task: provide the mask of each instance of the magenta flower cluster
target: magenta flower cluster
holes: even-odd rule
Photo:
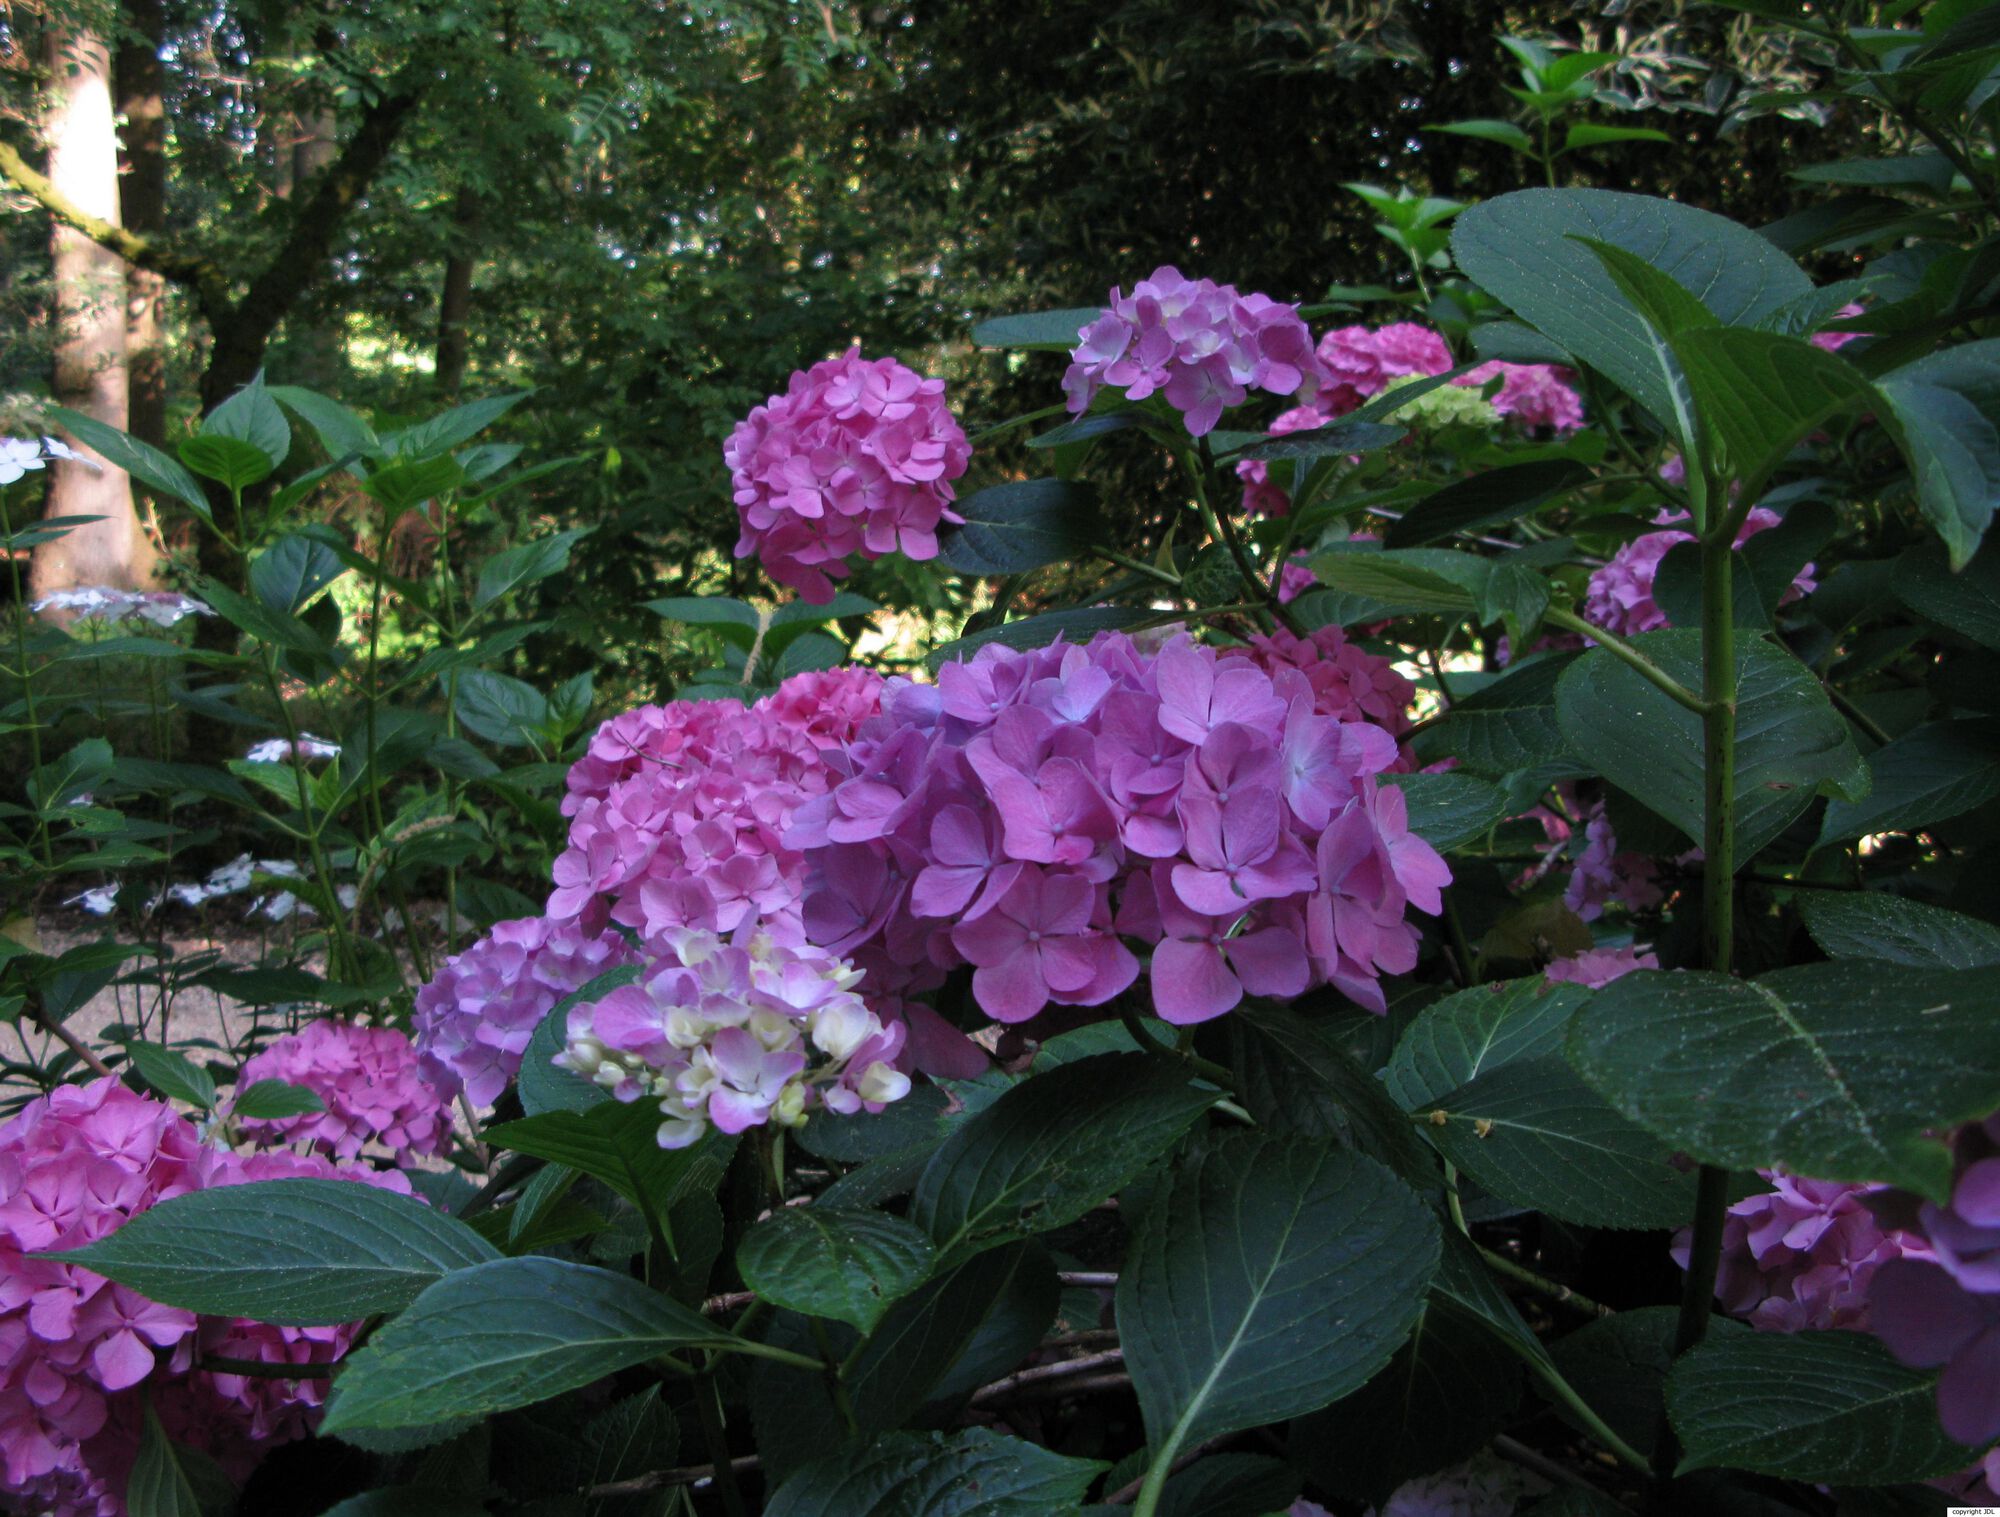
[[[324,1111],[270,1119],[239,1119],[246,1138],[262,1147],[298,1142],[335,1158],[354,1159],[371,1143],[383,1147],[397,1167],[443,1152],[451,1137],[448,1105],[421,1070],[417,1051],[408,1037],[396,1029],[362,1026],[338,1019],[319,1019],[276,1041],[245,1062],[236,1081],[239,1092],[262,1080],[276,1080],[311,1091],[323,1103]]]
[[[797,811],[787,842],[806,849],[810,876],[803,921],[809,938],[855,957],[890,992],[931,989],[951,970],[970,964],[973,998],[995,1020],[1020,1023],[1050,1005],[1101,1005],[1128,989],[1141,973],[1131,942],[1151,950],[1151,1002],[1161,1017],[1186,1025],[1226,1013],[1247,994],[1290,998],[1321,982],[1378,1011],[1384,1004],[1378,976],[1414,968],[1419,940],[1406,909],[1437,913],[1448,871],[1434,849],[1409,832],[1402,792],[1376,782],[1398,759],[1394,738],[1380,726],[1329,713],[1307,673],[1279,657],[1269,671],[1253,656],[1224,656],[1177,633],[1156,650],[1110,632],[1081,648],[1059,644],[1023,652],[989,644],[969,661],[947,665],[934,688],[891,681],[878,716],[831,762],[843,778]]]
[[[796,940],[804,864],[783,836],[796,807],[832,782],[823,753],[848,739],[878,708],[883,680],[862,668],[792,676],[772,695],[747,708],[733,701],[682,702],[638,708],[603,724],[570,774],[563,809],[571,818],[568,846],[555,862],[548,916],[595,931],[612,922],[651,937],[669,928],[694,927],[726,933],[755,918],[786,940]]]
[[[1550,962],[1544,969],[1545,978],[1552,983],[1573,983],[1592,989],[1598,989],[1634,971],[1660,968],[1659,961],[1653,953],[1629,945],[1616,948],[1595,948]]]
[[[1938,1387],[1938,1407],[1944,1431],[1965,1444],[1980,1446],[2000,1436],[2000,1112],[1981,1121],[1965,1124],[1954,1133],[1955,1177],[1949,1201],[1945,1206],[1901,1191],[1873,1194],[1869,1203],[1886,1227],[1907,1229],[1928,1244],[1928,1254],[1888,1263],[1875,1274],[1869,1290],[1870,1327],[1905,1364],[1943,1368]]]
[[[1609,561],[1591,574],[1581,612],[1585,619],[1618,635],[1628,637],[1668,626],[1670,620],[1654,600],[1653,589],[1660,564],[1675,546],[1697,540],[1692,533],[1670,524],[1687,521],[1685,512],[1662,511],[1655,522],[1669,529],[1645,534],[1620,547]],[[1783,518],[1766,507],[1751,508],[1734,542],[1738,548],[1755,535],[1778,525]],[[1789,605],[1816,589],[1815,565],[1809,563],[1800,569],[1780,601]]]
[[[1593,921],[1601,917],[1606,906],[1615,902],[1630,911],[1644,911],[1660,905],[1665,898],[1657,862],[1644,854],[1621,850],[1601,798],[1581,810],[1578,818],[1584,826],[1585,846],[1575,861],[1564,891],[1564,904],[1582,920]]]
[[[798,1126],[820,1105],[837,1113],[874,1112],[909,1092],[910,1079],[894,1067],[906,1035],[904,1023],[883,1024],[854,991],[862,976],[851,964],[811,944],[782,945],[751,921],[727,940],[700,929],[669,929],[660,936],[656,957],[641,983],[615,989],[597,1001],[573,1006],[568,1016],[565,1049],[554,1062],[601,1085],[620,1101],[654,1100],[662,1116],[657,1139],[663,1148],[683,1148],[702,1137],[710,1124],[730,1135],[761,1125]]]
[[[1579,430],[1584,420],[1581,397],[1564,377],[1564,371],[1552,365],[1534,364],[1525,365],[1494,361],[1476,367],[1453,382],[1462,386],[1483,388],[1497,377],[1502,383],[1489,400],[1495,411],[1526,431],[1560,437]]]
[[[1072,414],[1086,411],[1100,388],[1109,385],[1136,403],[1158,392],[1181,414],[1190,435],[1199,438],[1214,430],[1223,410],[1243,403],[1252,389],[1311,401],[1323,380],[1310,333],[1294,307],[1205,279],[1192,280],[1163,265],[1126,294],[1114,286],[1106,309],[1080,331],[1063,384]]]
[[[525,1049],[537,1026],[559,1001],[605,972],[633,961],[634,955],[621,934],[605,929],[591,931],[539,917],[501,922],[469,948],[449,958],[415,998],[413,1029],[423,1074],[436,1089],[449,1095],[462,1092],[475,1108],[489,1107],[519,1071]]]
[[[736,557],[756,555],[773,578],[818,605],[832,600],[833,580],[847,576],[849,557],[876,558],[895,551],[918,561],[936,557],[938,527],[956,520],[952,482],[965,474],[971,446],[945,401],[943,381],[924,377],[891,358],[863,360],[857,348],[792,375],[786,392],[757,407],[735,428],[724,447],[741,528]]]
[[[206,1147],[192,1122],[107,1076],[85,1086],[61,1086],[0,1127],[0,1467],[7,1493],[30,1510],[66,1517],[115,1517],[124,1511],[124,1484],[138,1447],[144,1406],[149,1399],[170,1436],[216,1457],[233,1476],[245,1475],[265,1446],[304,1434],[314,1422],[324,1380],[254,1379],[194,1369],[200,1352],[274,1363],[328,1363],[345,1351],[358,1325],[302,1329],[206,1318],[159,1305],[84,1268],[27,1256],[89,1244],[160,1201],[198,1189],[294,1175],[347,1178],[408,1192],[402,1176],[290,1153],[239,1155]]]

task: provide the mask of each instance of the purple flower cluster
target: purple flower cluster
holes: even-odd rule
[[[1954,1133],[1955,1176],[1949,1204],[1941,1205],[1899,1190],[1872,1194],[1869,1203],[1886,1227],[1907,1229],[1928,1244],[1928,1255],[1892,1262],[1876,1272],[1869,1291],[1870,1327],[1905,1364],[1944,1367],[1938,1388],[1939,1414],[1946,1433],[1975,1447],[2000,1437],[2000,1112],[1981,1121],[1965,1124]]]
[[[783,838],[796,807],[832,782],[823,752],[847,740],[878,707],[883,680],[867,670],[851,668],[791,677],[775,693],[748,708],[731,701],[682,702],[638,708],[603,724],[570,774],[563,809],[571,818],[568,848],[556,860],[548,916],[596,930],[609,921],[650,935],[685,925],[730,934],[745,920],[760,919],[783,939],[796,939],[803,877],[800,855]]]
[[[1692,533],[1670,525],[1668,530],[1647,533],[1620,547],[1610,560],[1591,574],[1582,609],[1584,619],[1626,638],[1668,626],[1668,618],[1653,599],[1653,587],[1661,562],[1676,545],[1697,540]],[[1783,518],[1766,507],[1751,508],[1734,542],[1738,548],[1755,535],[1778,525]],[[1802,567],[1780,601],[1788,605],[1816,589],[1815,566],[1810,563]],[[1664,511],[1655,520],[1663,526],[1687,520],[1685,513]]]
[[[1772,1189],[1735,1202],[1726,1216],[1716,1296],[1729,1311],[1763,1330],[1786,1331],[1869,1328],[1868,1290],[1878,1270],[1896,1260],[1930,1257],[1920,1237],[1909,1230],[1884,1226],[1869,1205],[1879,1187],[1808,1179],[1767,1170]],[[1690,1235],[1684,1228],[1674,1241],[1674,1258],[1686,1267]]]
[[[809,939],[858,958],[881,988],[897,993],[935,987],[949,970],[970,964],[974,999],[995,1020],[1020,1023],[1050,1005],[1100,1005],[1132,985],[1141,967],[1126,938],[1152,948],[1152,1002],[1161,1016],[1184,1025],[1226,1013],[1246,994],[1289,997],[1325,981],[1363,1005],[1383,1009],[1379,975],[1413,968],[1419,940],[1406,909],[1437,913],[1448,870],[1433,849],[1409,832],[1402,792],[1376,782],[1398,759],[1394,738],[1380,726],[1326,714],[1308,673],[1281,658],[1269,673],[1253,655],[1222,656],[1178,633],[1153,652],[1123,634],[1104,633],[1082,648],[1060,644],[1023,652],[989,644],[969,661],[946,665],[935,688],[890,681],[880,715],[830,760],[840,780],[797,810],[787,841],[808,853],[804,925]]]
[[[596,1082],[622,1101],[655,1100],[663,1118],[657,1137],[662,1148],[685,1148],[713,1126],[732,1135],[758,1125],[798,1126],[818,1104],[837,1113],[877,1112],[910,1090],[909,1077],[894,1068],[907,1034],[903,1022],[884,1025],[853,990],[862,977],[853,965],[815,946],[781,944],[750,922],[728,939],[693,929],[667,929],[643,981],[571,1009],[559,1065]]]
[[[474,1107],[490,1106],[517,1074],[532,1033],[557,1002],[599,975],[635,959],[623,936],[612,930],[585,931],[573,923],[558,923],[541,917],[497,923],[487,936],[448,960],[417,993],[413,1017],[415,1043],[425,1077],[440,1093],[463,1093]]]
[[[1579,819],[1584,823],[1585,847],[1576,860],[1564,892],[1564,904],[1585,922],[1600,918],[1607,904],[1616,902],[1628,910],[1643,911],[1659,905],[1665,899],[1656,862],[1646,855],[1620,850],[1602,799],[1582,810]]]
[[[1201,438],[1214,429],[1224,409],[1244,403],[1251,389],[1311,401],[1323,379],[1309,331],[1293,306],[1205,279],[1191,280],[1164,265],[1126,294],[1114,286],[1107,308],[1080,332],[1063,383],[1071,413],[1084,413],[1101,387],[1111,386],[1136,403],[1159,391],[1183,417],[1190,435]]]
[[[448,1105],[421,1071],[417,1052],[408,1037],[396,1029],[360,1026],[343,1020],[319,1019],[308,1023],[297,1033],[282,1037],[245,1062],[236,1083],[239,1092],[262,1080],[278,1080],[309,1090],[320,1098],[324,1111],[279,1118],[241,1120],[244,1135],[261,1146],[303,1142],[316,1152],[353,1160],[370,1142],[382,1145],[398,1167],[443,1151],[451,1138]]]
[[[139,1440],[144,1405],[149,1398],[170,1435],[218,1458],[232,1475],[246,1474],[262,1447],[309,1431],[325,1382],[251,1379],[192,1370],[198,1350],[275,1363],[329,1363],[345,1351],[358,1325],[302,1329],[206,1318],[155,1303],[84,1268],[27,1256],[91,1243],[160,1201],[199,1189],[291,1175],[346,1178],[409,1191],[401,1176],[289,1153],[239,1156],[204,1146],[192,1122],[107,1076],[86,1086],[65,1086],[31,1103],[0,1129],[0,1466],[6,1492],[28,1510],[76,1517],[117,1517]]]
[[[1367,1517],[1512,1517],[1521,1499],[1547,1491],[1547,1482],[1488,1453],[1481,1453],[1462,1463],[1403,1483],[1377,1508],[1367,1508]],[[1332,1517],[1326,1508],[1303,1497],[1288,1510],[1287,1517]]]
[[[742,529],[735,556],[757,555],[772,577],[818,605],[832,600],[832,580],[847,576],[849,556],[876,558],[895,551],[920,561],[936,557],[939,525],[956,520],[952,482],[965,474],[971,446],[945,401],[943,381],[925,378],[891,358],[863,360],[857,348],[792,375],[787,392],[753,409],[732,433],[724,449]]]

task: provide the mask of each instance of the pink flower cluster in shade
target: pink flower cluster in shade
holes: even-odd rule
[[[757,556],[772,577],[818,605],[832,600],[833,580],[847,576],[849,556],[876,558],[895,551],[918,561],[936,557],[938,527],[961,519],[952,511],[953,482],[964,474],[972,452],[962,428],[946,405],[943,381],[925,378],[891,358],[863,360],[857,348],[792,375],[786,392],[757,407],[735,428],[724,447],[741,528],[736,557]]]
[[[1100,388],[1109,385],[1136,403],[1158,392],[1182,415],[1190,435],[1201,438],[1214,429],[1224,409],[1242,404],[1252,389],[1311,401],[1323,381],[1309,331],[1293,306],[1205,279],[1192,280],[1163,265],[1126,294],[1114,286],[1106,309],[1080,331],[1063,384],[1072,414],[1086,411]]]
[[[497,923],[488,935],[449,959],[416,995],[412,1026],[423,1073],[433,1087],[448,1096],[462,1092],[475,1108],[489,1107],[518,1073],[527,1044],[539,1024],[559,1001],[607,971],[634,961],[635,955],[619,932],[606,929],[591,930],[542,918],[525,918]]]
[[[361,1026],[344,1020],[322,1019],[307,1023],[299,1032],[282,1037],[245,1062],[236,1082],[239,1092],[262,1080],[276,1080],[311,1091],[321,1099],[324,1111],[270,1119],[241,1119],[246,1138],[262,1147],[296,1142],[337,1158],[354,1159],[372,1142],[384,1148],[398,1167],[444,1151],[451,1137],[448,1106],[421,1071],[416,1050],[408,1037],[396,1029]]]
[[[571,818],[568,846],[556,861],[548,917],[596,931],[609,921],[653,936],[670,927],[697,927],[730,934],[745,920],[760,919],[783,940],[796,940],[804,865],[783,837],[794,810],[833,781],[823,754],[849,738],[878,709],[883,680],[868,670],[850,668],[792,676],[772,695],[747,708],[732,701],[682,702],[638,708],[603,724],[570,774],[563,809]]]
[[[1979,1447],[2000,1436],[2000,1113],[1960,1127],[1953,1135],[1954,1180],[1949,1202],[1943,1205],[1893,1189],[1872,1194],[1868,1202],[1885,1228],[1904,1228],[1922,1240],[1929,1252],[1883,1265],[1875,1274],[1869,1288],[1869,1326],[1905,1364],[1944,1369],[1938,1385],[1938,1408],[1943,1429],[1958,1441]]]
[[[28,1510],[65,1517],[117,1517],[140,1436],[143,1404],[149,1396],[168,1435],[216,1457],[233,1477],[247,1474],[264,1447],[307,1433],[315,1421],[324,1380],[253,1379],[192,1369],[198,1351],[275,1363],[327,1363],[343,1354],[358,1326],[290,1328],[208,1318],[161,1306],[80,1266],[26,1257],[35,1252],[72,1249],[99,1239],[158,1202],[198,1189],[297,1175],[354,1179],[409,1192],[403,1177],[293,1154],[236,1155],[205,1146],[191,1122],[108,1076],[86,1086],[64,1086],[31,1103],[0,1129],[0,1469],[8,1496]]]
[[[662,1148],[683,1148],[702,1137],[710,1124],[730,1135],[761,1125],[797,1126],[819,1105],[838,1113],[875,1112],[910,1091],[910,1079],[894,1067],[907,1035],[902,1021],[885,1026],[854,991],[862,976],[851,964],[813,945],[781,945],[751,921],[727,940],[701,930],[668,929],[642,982],[570,1009],[566,1047],[554,1062],[605,1087],[620,1101],[654,1100],[662,1116],[657,1138]]]
[[[1179,633],[1153,652],[1123,634],[1101,634],[1086,647],[983,648],[969,661],[947,665],[934,688],[891,681],[882,710],[833,761],[842,778],[798,810],[787,842],[806,850],[810,876],[803,917],[809,939],[855,957],[890,991],[934,988],[948,972],[969,964],[974,999],[995,1020],[1020,1023],[1049,1005],[1100,1005],[1129,988],[1141,971],[1129,941],[1152,950],[1151,1001],[1162,1018],[1186,1025],[1226,1013],[1247,994],[1290,998],[1321,982],[1378,1011],[1384,1006],[1378,976],[1414,967],[1419,941],[1406,909],[1437,913],[1448,870],[1433,849],[1409,832],[1402,792],[1376,781],[1398,758],[1391,733],[1354,715],[1352,689],[1337,678],[1318,688],[1291,648],[1223,656]]]
[[[1655,522],[1669,529],[1645,534],[1620,547],[1610,560],[1591,574],[1582,609],[1585,619],[1616,634],[1628,637],[1666,627],[1670,622],[1653,597],[1654,584],[1661,562],[1676,545],[1697,540],[1691,532],[1669,525],[1687,520],[1686,513],[1663,511]],[[1755,535],[1778,525],[1783,518],[1766,507],[1751,508],[1734,542],[1738,548]],[[1781,604],[1791,604],[1816,589],[1815,565],[1808,563],[1799,571],[1781,599]]]
[[[1356,324],[1328,331],[1318,342],[1314,354],[1322,379],[1316,396],[1277,417],[1269,429],[1274,437],[1312,430],[1354,411],[1404,377],[1441,375],[1453,367],[1453,356],[1442,335],[1420,323],[1400,322],[1372,328]],[[1483,388],[1497,377],[1502,383],[1490,401],[1495,411],[1527,431],[1564,436],[1582,427],[1582,401],[1559,368],[1547,365],[1517,365],[1494,360],[1454,379],[1456,386]],[[1290,509],[1290,493],[1274,480],[1268,462],[1247,459],[1237,465],[1237,476],[1244,481],[1242,508],[1251,515],[1284,516]]]
[[[1379,1508],[1369,1507],[1364,1517],[1512,1517],[1522,1499],[1548,1490],[1547,1482],[1486,1452],[1461,1463],[1402,1483]],[[1326,1508],[1303,1497],[1290,1507],[1285,1517],[1333,1517]]]
[[[1544,969],[1545,978],[1551,983],[1572,983],[1597,990],[1634,971],[1645,969],[1658,969],[1660,965],[1656,955],[1633,946],[1615,948],[1595,948],[1550,962]]]

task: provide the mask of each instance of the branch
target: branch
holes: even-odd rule
[[[409,69],[392,86],[390,91],[369,107],[340,155],[316,178],[283,243],[250,283],[243,298],[213,322],[216,349],[204,381],[204,406],[216,405],[257,372],[268,338],[304,290],[316,282],[343,220],[375,179],[421,96],[420,73]]]
[[[43,174],[32,168],[14,146],[0,141],[0,175],[42,205],[57,220],[139,268],[145,269],[194,291],[204,313],[211,320],[228,309],[227,284],[220,270],[207,259],[162,245],[89,213],[74,203]]]

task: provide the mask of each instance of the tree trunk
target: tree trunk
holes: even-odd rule
[[[126,354],[126,267],[121,258],[58,221],[52,234],[55,332],[53,387],[56,401],[121,429],[128,421]],[[151,580],[156,555],[138,523],[127,474],[113,467],[58,460],[50,464],[46,516],[90,515],[102,517],[36,549],[30,580],[36,596],[76,585],[144,586]],[[84,31],[57,28],[50,40],[49,177],[57,189],[86,211],[115,223],[120,215],[117,155],[108,52],[102,39]]]
[[[435,369],[436,390],[440,401],[454,401],[462,386],[469,355],[467,324],[470,311],[474,260],[479,227],[479,203],[477,193],[468,186],[461,186],[456,195],[448,240],[448,253],[440,299]]]
[[[164,231],[167,172],[163,69],[158,52],[165,33],[162,0],[126,0],[125,17],[130,31],[117,50],[114,69],[119,111],[125,122],[122,140],[120,199],[123,226],[151,238]],[[166,279],[153,271],[131,266],[127,271],[128,292],[126,330],[130,433],[155,447],[166,448],[167,382],[162,341]]]
[[[323,391],[333,389],[342,374],[340,335],[328,328],[315,310],[296,308],[286,322],[287,336],[281,366],[287,371],[273,378]],[[310,196],[318,177],[335,162],[339,152],[337,115],[331,105],[316,105],[302,112],[297,121],[297,134],[289,153],[291,193],[296,197]]]

